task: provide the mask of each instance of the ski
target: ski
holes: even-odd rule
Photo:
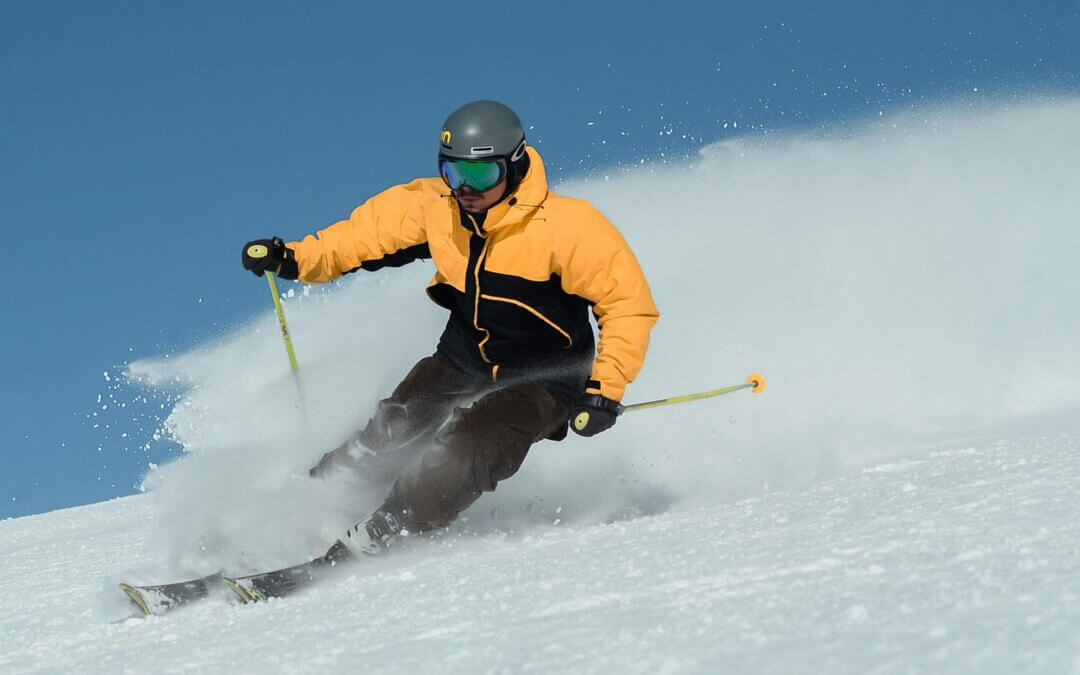
[[[338,541],[322,556],[308,562],[269,572],[235,578],[223,577],[221,582],[232,591],[244,605],[269,599],[284,597],[315,582],[325,570],[348,558],[349,554],[344,544]]]
[[[198,579],[167,584],[139,586],[122,583],[118,585],[144,616],[161,615],[172,609],[206,598],[223,587],[231,590],[241,604],[248,604],[274,597],[284,597],[316,580],[324,569],[332,567],[350,556],[342,542],[336,542],[325,554],[311,561],[286,568],[242,577],[225,577],[220,572]]]
[[[221,587],[222,576],[219,572],[202,578],[168,584],[139,586],[123,583],[119,584],[120,589],[127,595],[144,616],[164,614],[168,610],[205,598],[213,591]]]

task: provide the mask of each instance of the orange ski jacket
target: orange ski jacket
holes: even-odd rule
[[[352,271],[402,265],[418,258],[433,258],[437,270],[427,289],[430,299],[451,311],[451,318],[438,348],[464,369],[489,372],[495,381],[538,371],[565,372],[570,365],[585,361],[576,392],[597,393],[618,402],[643,365],[651,330],[659,315],[639,263],[619,231],[590,203],[550,193],[541,156],[529,147],[530,166],[525,177],[512,194],[491,208],[481,221],[462,209],[440,178],[421,178],[387,189],[355,209],[349,217],[287,246],[295,255],[300,280],[310,283],[327,282]],[[587,313],[592,308],[601,332],[596,346]]]

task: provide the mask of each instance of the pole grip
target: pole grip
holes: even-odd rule
[[[589,412],[583,410],[575,416],[572,422],[575,429],[579,432],[586,428],[590,420],[590,416]]]

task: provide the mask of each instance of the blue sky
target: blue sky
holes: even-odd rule
[[[500,98],[518,111],[557,180],[621,163],[694,152],[702,144],[737,135],[810,128],[829,132],[866,117],[943,100],[986,103],[1049,93],[1075,94],[1080,80],[1080,11],[1076,2],[540,3],[448,8],[437,3],[253,2],[8,2],[0,4],[0,222],[7,247],[0,362],[4,376],[0,394],[0,518],[44,511],[132,493],[148,461],[162,461],[176,452],[167,442],[151,442],[143,419],[159,401],[102,411],[126,361],[185,350],[269,309],[265,284],[240,269],[239,248],[247,239],[275,235],[293,239],[342,217],[373,192],[418,175],[432,175],[438,128],[451,109],[474,98]]]

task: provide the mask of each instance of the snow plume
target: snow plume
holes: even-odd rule
[[[363,425],[379,397],[387,395],[413,362],[432,352],[432,336],[437,336],[445,318],[423,295],[427,271],[417,264],[394,275],[353,275],[336,287],[304,288],[278,283],[285,293],[284,306],[300,366],[298,378],[290,372],[276,317],[271,310],[219,344],[177,357],[135,362],[128,367],[127,377],[150,387],[181,389],[184,393],[164,424],[167,435],[185,447],[183,458],[150,471],[143,486],[157,492],[157,539],[153,544],[179,573],[263,568],[294,563],[298,558],[319,552],[360,516],[381,502],[382,495],[365,494],[341,476],[328,480],[311,480],[307,469]]]
[[[642,166],[563,184],[560,192],[593,200],[623,231],[642,261],[662,313],[644,372],[628,392],[627,403],[737,384],[755,370],[769,378],[763,396],[741,392],[719,399],[626,414],[614,430],[596,438],[537,445],[519,474],[479,501],[458,528],[517,530],[525,521],[567,522],[615,519],[686,504],[728,501],[973,435],[993,434],[1038,415],[1073,414],[1080,404],[1080,364],[1074,344],[1080,324],[1080,221],[1080,100],[1060,99],[977,111],[945,107],[885,118],[843,131],[747,138],[708,145],[694,161]],[[414,361],[432,350],[444,319],[422,295],[430,267],[414,266],[351,278],[332,290],[306,293],[286,306],[301,364],[302,405],[287,367],[274,317],[268,313],[220,346],[172,359],[132,364],[129,375],[155,386],[177,383],[188,389],[167,423],[189,455],[151,474],[174,563],[187,567],[241,564],[245,553],[261,564],[295,561],[300,549],[309,554],[381,495],[360,494],[343,480],[310,481],[306,468],[358,427]]]

